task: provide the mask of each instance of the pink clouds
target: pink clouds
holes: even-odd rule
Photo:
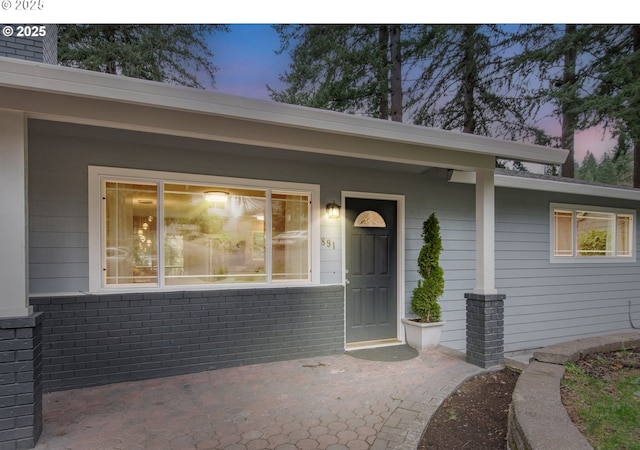
[[[598,161],[606,152],[612,151],[616,143],[609,132],[604,130],[602,126],[596,126],[583,131],[576,132],[574,144],[574,158],[576,162],[580,163],[586,155],[587,151],[591,152]],[[537,124],[541,127],[550,135],[559,137],[561,133],[561,127],[559,119],[549,116],[547,116]]]
[[[587,151],[589,151],[595,156],[596,160],[600,159],[605,152],[612,151],[616,143],[611,137],[610,133],[601,127],[594,127],[589,129],[576,133],[574,147],[574,157],[577,162],[580,162],[586,155]]]

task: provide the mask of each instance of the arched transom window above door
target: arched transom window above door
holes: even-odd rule
[[[356,218],[354,222],[354,227],[382,228],[386,228],[386,223],[383,217],[378,213],[372,210],[368,210],[360,213]]]

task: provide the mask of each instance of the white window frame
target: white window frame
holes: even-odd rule
[[[549,213],[550,223],[550,263],[589,263],[593,264],[610,263],[636,263],[636,236],[637,232],[636,215],[636,210],[632,209],[627,209],[586,205],[555,203],[550,203]],[[578,211],[582,211],[598,213],[606,213],[620,215],[632,215],[631,234],[630,238],[631,256],[581,256],[577,254],[577,230],[576,223]],[[555,256],[555,210],[566,211],[573,212],[572,246],[573,256]],[[613,222],[617,225],[617,220]]]
[[[314,285],[320,283],[320,186],[316,184],[299,183],[214,176],[100,166],[88,166],[88,173],[89,277],[89,291],[95,293],[204,290],[239,289],[254,287],[262,287]],[[164,286],[161,274],[158,286],[103,286],[103,239],[104,209],[102,200],[102,185],[104,180],[146,183],[209,184],[216,186],[224,185],[230,187],[263,189],[282,192],[301,193],[309,193],[311,198],[309,249],[310,279],[302,281],[274,281],[268,280],[263,283],[210,284],[196,285]]]

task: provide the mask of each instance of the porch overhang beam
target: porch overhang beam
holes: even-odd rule
[[[295,130],[309,131],[304,137],[313,138],[320,136],[342,144],[345,148],[336,150],[321,140],[314,146],[305,147],[304,143],[298,143],[290,149],[312,151],[314,147],[328,154],[342,154],[352,141],[343,137],[355,138],[367,143],[376,142],[380,147],[374,148],[374,152],[361,151],[343,156],[355,157],[386,158],[390,161],[406,163],[414,159],[419,165],[472,170],[476,167],[485,168],[485,160],[497,157],[527,162],[558,164],[566,159],[567,151],[520,142],[508,141],[437,129],[279,103],[233,96],[207,91],[45,64],[14,60],[0,57],[1,67],[0,87],[19,93],[18,100],[26,101],[28,94],[35,93],[40,98],[47,98],[47,94],[52,94],[62,101],[48,103],[48,114],[61,120],[74,122],[71,118],[91,120],[91,115],[84,109],[75,113],[68,109],[75,99],[86,99],[96,111],[111,104],[117,104],[131,107],[120,124],[117,117],[111,117],[112,126],[127,129],[138,129],[122,127],[128,123],[135,124],[130,117],[141,110],[133,107],[142,107],[169,116],[174,112],[188,112],[193,117],[209,119],[216,118],[232,120],[244,124],[244,138],[249,140],[254,131],[251,127],[247,133],[247,124],[265,126],[272,135],[268,136],[257,134],[263,141],[254,145],[277,145],[282,148],[288,142],[277,142],[279,137],[273,135],[295,134]],[[163,128],[177,134],[192,131],[190,124],[178,121],[164,121]],[[7,91],[0,93],[0,107],[31,112],[37,111],[17,104],[12,107]],[[461,156],[465,160],[463,165],[454,158],[447,165],[440,154]],[[482,163],[467,160],[470,155],[479,156]],[[103,122],[101,126],[111,126]]]
[[[446,149],[442,147],[413,142],[387,140],[372,136],[340,133],[226,116],[200,112],[170,109],[98,99],[35,91],[11,89],[0,86],[0,107],[25,112],[29,118],[142,132],[232,143],[367,160],[413,165],[427,168],[434,167],[461,170],[472,170],[478,167],[491,169],[495,164],[495,155],[462,150]]]

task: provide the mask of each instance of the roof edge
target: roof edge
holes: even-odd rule
[[[551,164],[560,164],[565,161],[569,151],[520,142],[510,141],[410,124],[400,123],[330,111],[257,99],[252,99],[198,89],[59,66],[0,57],[0,71],[3,75],[0,85],[12,88],[47,92],[126,103],[230,117],[291,127],[310,129],[337,134],[341,134],[441,148],[447,150],[459,150],[521,161]]]
[[[638,189],[581,182],[567,181],[571,179],[561,178],[557,179],[530,177],[506,173],[501,173],[497,171],[495,175],[495,186],[518,189],[534,190],[548,192],[560,192],[566,194],[570,194],[638,201],[640,201],[640,189]],[[450,182],[469,184],[475,184],[475,173],[453,170],[449,178]]]

